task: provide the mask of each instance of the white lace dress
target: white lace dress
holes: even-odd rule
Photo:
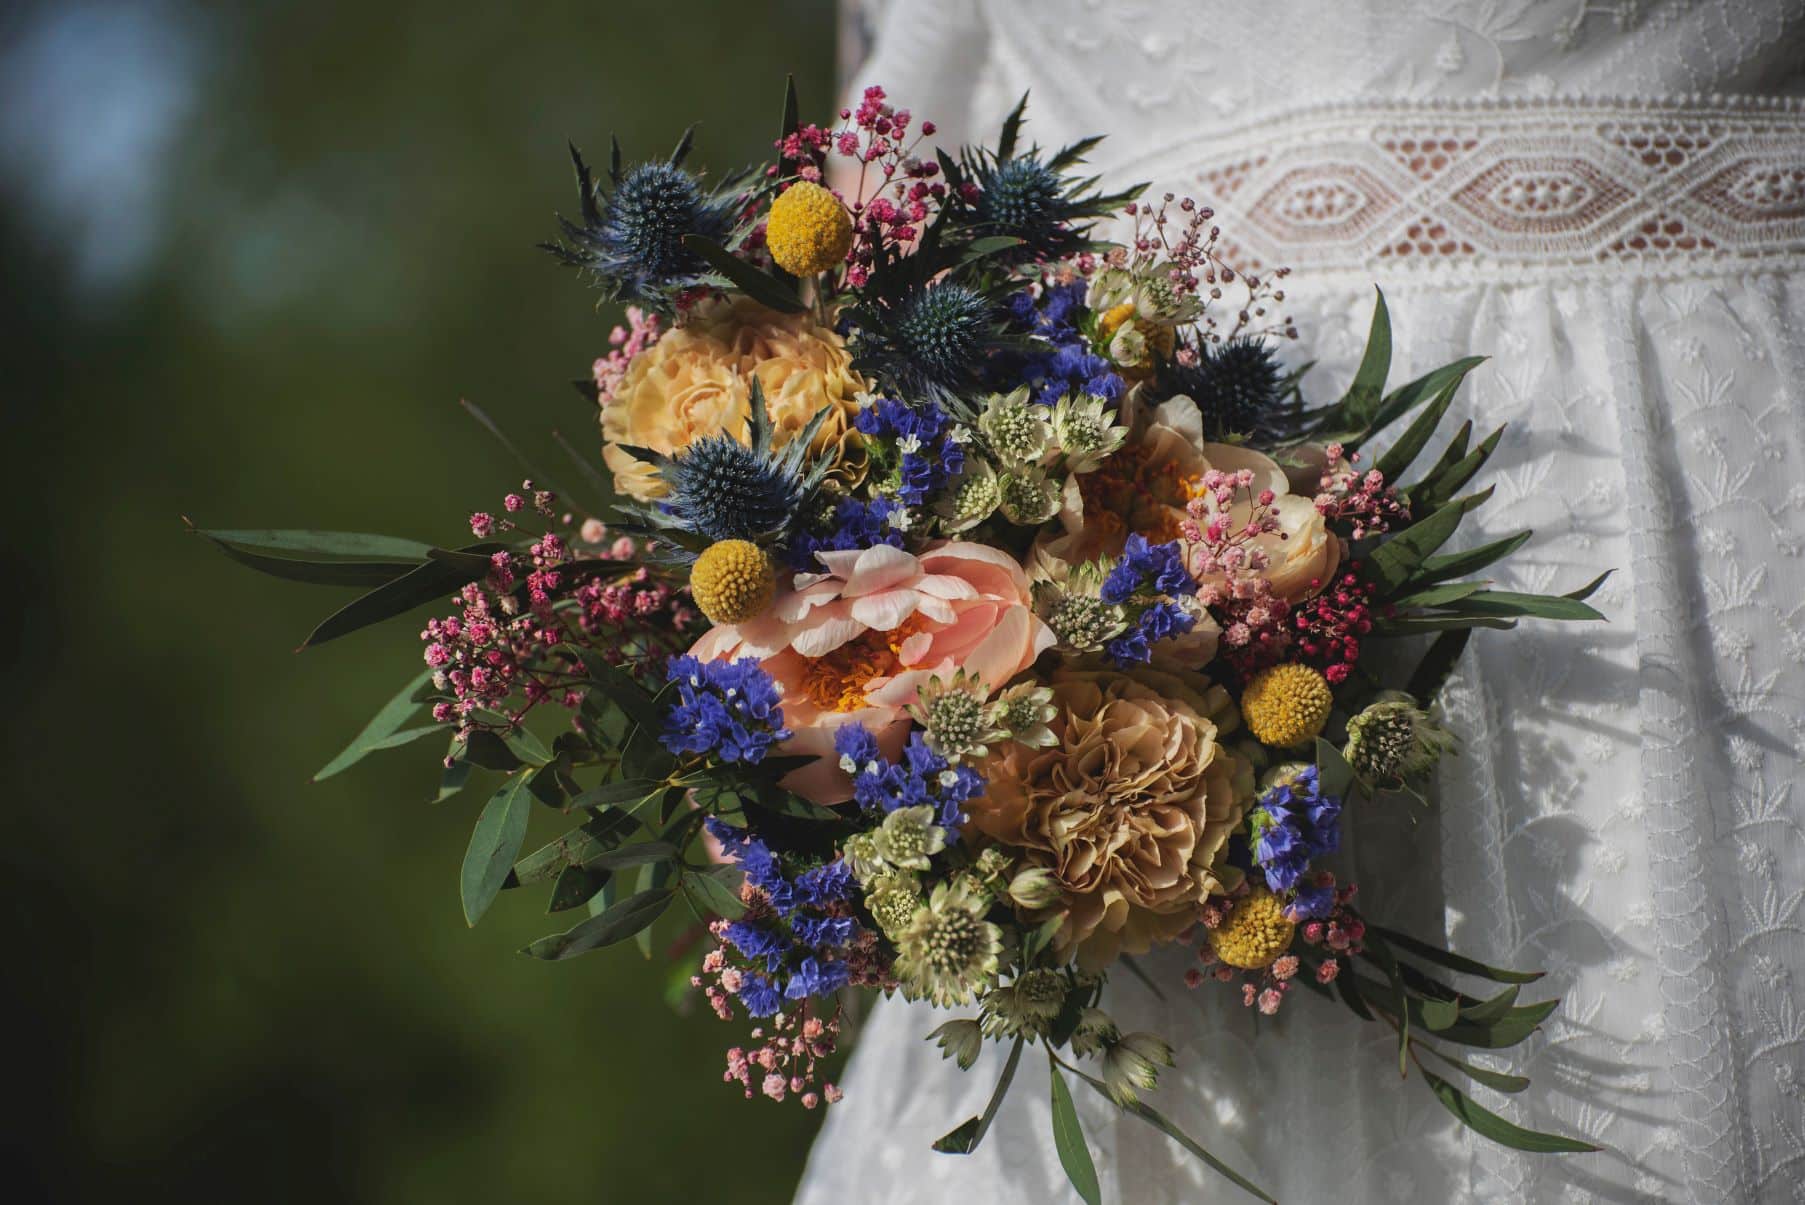
[[[1558,592],[1617,568],[1597,598],[1609,625],[1535,625],[1476,636],[1446,702],[1466,749],[1443,776],[1440,814],[1419,826],[1370,809],[1353,818],[1353,853],[1367,913],[1492,963],[1544,968],[1563,1005],[1531,1042],[1496,1062],[1534,1077],[1520,1098],[1476,1097],[1526,1125],[1581,1134],[1606,1149],[1589,1156],[1528,1156],[1474,1139],[1416,1082],[1399,1083],[1393,1037],[1303,993],[1274,1020],[1251,1016],[1231,989],[1183,989],[1178,960],[1153,960],[1167,999],[1120,975],[1106,1003],[1128,1026],[1161,1030],[1180,1048],[1155,1102],[1205,1144],[1287,1202],[1805,1201],[1805,598],[1805,106],[1805,0],[1708,3],[1564,0],[1174,2],[1165,0],[1038,0],[1014,4],[912,1],[869,16],[876,38],[856,82],[877,82],[952,139],[990,138],[1013,99],[1032,88],[1029,132],[1045,146],[1106,131],[1095,165],[1114,183],[1145,179],[1208,203],[1250,264],[1291,264],[1290,304],[1323,390],[1347,382],[1380,284],[1392,306],[1400,380],[1472,351],[1491,355],[1460,400],[1478,432],[1511,424],[1488,473],[1498,492],[1465,533],[1473,543],[1530,526],[1536,535],[1505,572],[1511,587]],[[894,1001],[878,1006],[815,1150],[798,1198],[802,1203],[1074,1200],[1052,1153],[1044,1063],[1026,1057],[1012,1098],[981,1151],[967,1158],[931,1153],[931,1140],[982,1107],[1001,1054],[963,1076],[922,1038],[941,1016]],[[1247,1199],[1153,1130],[1081,1101],[1108,1200],[1134,1203]]]

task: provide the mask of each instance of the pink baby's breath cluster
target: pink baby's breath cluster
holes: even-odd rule
[[[612,563],[638,553],[630,539],[577,556],[565,534],[538,532],[524,553],[503,548],[490,552],[487,576],[460,588],[456,613],[428,621],[421,635],[436,689],[451,696],[433,704],[433,719],[454,726],[460,741],[478,729],[507,733],[542,703],[551,702],[573,710],[581,705],[588,674],[574,649],[589,649],[612,664],[657,664],[680,647],[698,618],[685,592],[653,577],[646,568]],[[555,495],[528,482],[504,498],[502,518],[481,511],[471,516],[471,530],[479,539],[525,530],[514,516],[530,513],[568,528],[573,517],[554,513]],[[576,538],[593,546],[607,535],[586,522]]]
[[[1289,268],[1276,268],[1270,280],[1235,269],[1223,255],[1220,227],[1213,224],[1214,211],[1191,198],[1165,193],[1157,204],[1142,201],[1130,202],[1124,209],[1134,225],[1129,245],[1110,252],[1112,266],[1166,264],[1166,278],[1176,293],[1198,297],[1205,307],[1197,321],[1200,338],[1214,343],[1243,336],[1272,335],[1295,339],[1299,333],[1289,316],[1271,314],[1270,307],[1284,302],[1286,294],[1277,284],[1289,275]],[[1219,320],[1212,311],[1214,304],[1226,302],[1234,306],[1233,320]]]
[[[833,1015],[825,1020],[815,1015],[806,1000],[791,1012],[775,1014],[764,1026],[752,1028],[749,1037],[758,1044],[750,1049],[734,1046],[727,1051],[723,1081],[741,1085],[748,1100],[760,1094],[778,1103],[793,1095],[807,1110],[842,1100],[842,1092],[832,1081],[817,1085],[817,1064],[836,1052],[841,1013],[837,1005]]]
[[[830,136],[830,145],[837,154],[860,165],[856,186],[848,207],[854,222],[854,241],[846,274],[846,284],[854,289],[867,283],[872,265],[888,251],[911,245],[945,198],[946,189],[936,160],[915,154],[922,139],[935,133],[934,123],[925,120],[913,134],[911,112],[890,106],[881,87],[867,87],[858,106],[839,111],[844,125]]]
[[[1244,677],[1278,661],[1290,647],[1289,606],[1262,572],[1269,567],[1270,555],[1256,543],[1259,537],[1276,533],[1282,540],[1272,489],[1254,489],[1254,473],[1247,469],[1228,472],[1211,468],[1201,479],[1200,492],[1187,503],[1187,517],[1179,522],[1179,532],[1186,542],[1187,568],[1201,583],[1198,599],[1218,612],[1223,622],[1222,646],[1224,658]]]
[[[645,311],[636,306],[627,306],[625,312],[627,326],[616,325],[609,334],[610,351],[593,363],[593,375],[599,403],[605,406],[612,400],[633,359],[654,345],[663,333],[663,320],[660,315]]]
[[[1408,522],[1410,517],[1408,504],[1375,468],[1361,473],[1357,468],[1360,454],[1347,452],[1341,443],[1332,443],[1325,449],[1326,459],[1319,483],[1319,491],[1314,500],[1317,510],[1327,518],[1346,520],[1352,523],[1352,538],[1357,539],[1389,531],[1395,524]]]

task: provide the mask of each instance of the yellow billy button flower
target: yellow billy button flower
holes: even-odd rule
[[[1241,699],[1243,716],[1252,734],[1264,744],[1278,748],[1290,748],[1312,740],[1320,734],[1329,716],[1333,702],[1332,692],[1324,676],[1316,669],[1299,664],[1285,664],[1264,669],[1250,681]]]
[[[1205,930],[1210,945],[1220,960],[1228,965],[1244,969],[1262,969],[1269,966],[1288,950],[1293,940],[1296,925],[1283,915],[1283,903],[1265,888],[1257,888],[1235,903],[1217,928]]]
[[[741,624],[760,615],[770,607],[775,595],[776,579],[775,567],[767,554],[751,541],[732,539],[714,543],[700,555],[691,572],[690,587],[697,606],[713,624]]]
[[[829,270],[844,260],[853,240],[852,220],[843,204],[827,188],[815,183],[804,181],[792,185],[772,203],[767,220],[766,241],[774,261],[783,269],[796,276],[810,276]]]

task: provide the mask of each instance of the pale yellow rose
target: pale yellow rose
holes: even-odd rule
[[[1242,819],[1255,791],[1252,766],[1221,743],[1240,721],[1225,690],[1188,676],[1136,667],[1125,672],[1062,670],[1049,679],[1058,713],[1049,725],[1058,742],[1047,749],[1011,744],[987,761],[988,794],[967,805],[974,825],[1051,872],[1061,888],[1067,919],[1056,940],[1088,969],[1104,967],[1121,953],[1144,953],[1155,943],[1174,939],[1197,922],[1199,905],[1210,895],[1231,889],[1240,879],[1223,857],[1229,836]]]
[[[654,467],[625,452],[625,447],[640,447],[671,455],[703,437],[725,433],[749,442],[750,386],[755,376],[762,386],[779,447],[804,428],[823,405],[832,408],[814,442],[815,452],[834,457],[844,474],[856,474],[864,459],[852,429],[858,395],[870,386],[854,369],[842,339],[804,314],[784,315],[739,298],[700,307],[687,321],[634,359],[601,416],[604,461],[613,472],[617,493],[644,502],[663,496],[667,488]]]

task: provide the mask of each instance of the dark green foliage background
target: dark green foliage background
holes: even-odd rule
[[[722,168],[757,157],[775,130],[784,71],[796,72],[807,114],[824,119],[831,98],[832,10],[827,2],[448,5],[315,0],[203,7],[189,12],[209,45],[196,108],[164,161],[171,199],[148,272],[113,292],[77,289],[64,252],[22,220],[15,190],[0,188],[0,291],[8,533],[7,897],[12,1096],[24,1115],[4,1131],[11,1182],[29,1199],[359,1202],[785,1200],[799,1172],[815,1119],[739,1096],[719,1081],[720,1049],[739,1035],[704,1015],[677,1018],[659,1001],[663,972],[626,947],[551,966],[516,953],[530,939],[565,926],[542,915],[544,895],[507,894],[476,931],[462,924],[456,871],[484,791],[429,808],[436,743],[380,755],[325,785],[306,781],[420,663],[412,619],[295,656],[289,650],[345,593],[253,576],[181,530],[179,514],[213,527],[302,526],[383,531],[455,543],[462,513],[492,506],[521,475],[455,404],[466,395],[541,450],[553,425],[593,446],[592,417],[568,385],[604,347],[611,314],[532,246],[572,204],[565,138],[604,161],[610,127],[634,157],[667,151],[691,116],[705,118],[696,158]],[[18,33],[33,10],[0,9],[0,40]],[[540,814],[528,845],[559,826]]]

